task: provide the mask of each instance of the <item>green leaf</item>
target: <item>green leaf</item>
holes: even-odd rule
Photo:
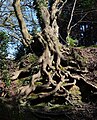
[[[67,36],[66,39],[66,43],[67,41],[68,46],[73,46],[71,47],[76,46],[76,44],[77,40],[75,38],[75,41],[72,37],[71,39],[71,36]]]

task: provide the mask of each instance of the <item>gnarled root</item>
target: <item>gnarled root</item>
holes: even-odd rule
[[[51,98],[52,103],[60,103],[60,97],[62,101],[62,104],[66,102],[67,102],[72,105],[74,104],[72,103],[77,103],[74,101],[81,101],[81,99],[80,84],[79,86],[80,81],[84,81],[89,87],[90,85],[92,90],[92,87],[95,92],[97,89],[95,86],[87,82],[84,78],[84,74],[87,74],[88,70],[85,69],[87,68],[82,69],[78,64],[76,59],[76,62],[74,59],[74,55],[72,56],[71,52],[69,49],[65,49],[64,47],[64,51],[62,46],[61,49],[63,50],[57,51],[50,49],[48,45],[47,45],[45,50],[44,51],[43,55],[41,56],[39,60],[39,64],[37,65],[38,69],[37,72],[36,72],[30,75],[32,76],[29,84],[25,86],[22,86],[19,90],[19,97],[24,96],[24,98],[29,96],[31,93],[32,97],[35,94],[37,99],[35,100],[40,99]],[[79,92],[77,92],[73,93],[73,90],[71,93],[71,88],[73,88],[74,85],[78,87],[74,87],[75,88],[79,87]],[[79,98],[77,97],[80,96]],[[74,94],[76,93],[76,95]],[[32,98],[33,100],[33,97]]]
[[[64,102],[67,101],[70,103],[69,96],[69,89],[76,84],[76,80],[79,78],[75,79],[77,78],[73,76],[68,69],[68,66],[64,67],[64,64],[62,67],[61,63],[61,59],[63,61],[64,59],[57,53],[53,51],[50,51],[48,47],[49,46],[47,46],[44,52],[39,61],[39,66],[38,64],[39,70],[35,73],[33,74],[31,79],[30,84],[29,84],[26,86],[22,86],[19,90],[19,96],[23,96],[26,97],[31,94],[31,93],[36,94],[39,99],[48,97],[49,96],[62,97],[64,98]]]

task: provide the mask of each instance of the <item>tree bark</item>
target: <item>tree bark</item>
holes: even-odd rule
[[[20,0],[14,0],[13,5],[16,17],[17,17],[20,28],[23,38],[23,44],[27,46],[29,46],[29,45],[31,42],[32,37],[28,32],[28,30],[24,20],[23,16],[20,5]]]
[[[19,95],[21,98],[22,94],[25,98],[26,97],[30,94],[35,94],[37,98],[36,100],[43,99],[49,97],[54,100],[53,101],[52,103],[56,102],[55,97],[59,99],[58,103],[59,101],[60,103],[60,98],[62,98],[64,104],[67,102],[72,105],[74,101],[71,100],[71,94],[73,94],[69,91],[73,86],[77,86],[77,82],[81,80],[84,81],[86,81],[85,80],[82,75],[86,73],[85,71],[81,69],[81,65],[80,67],[78,60],[77,62],[77,57],[75,60],[75,54],[73,49],[67,48],[60,43],[59,40],[59,27],[57,23],[58,12],[59,7],[57,6],[60,4],[61,0],[55,0],[51,2],[50,7],[49,9],[48,7],[48,3],[47,3],[43,0],[36,0],[34,1],[35,9],[37,12],[37,17],[38,17],[41,28],[42,29],[40,33],[37,33],[37,38],[44,46],[44,50],[42,54],[39,59],[38,63],[37,68],[38,69],[36,73],[30,74],[32,75],[30,84],[29,84],[26,86],[22,86],[19,91]],[[27,28],[22,15],[20,7],[20,0],[15,0],[15,1],[13,4],[15,10],[16,16],[18,20],[20,26],[21,32],[27,44],[28,44],[32,37],[28,32]],[[12,78],[18,79],[19,75],[20,74],[18,74],[14,77]],[[17,73],[22,73],[21,72],[20,69]],[[92,86],[95,89],[97,89],[96,87]],[[80,98],[76,99],[79,101]],[[28,67],[27,71],[29,69]],[[41,85],[39,84],[40,82],[41,84]],[[76,94],[79,95],[79,94],[80,93]],[[52,97],[53,95],[53,99]]]

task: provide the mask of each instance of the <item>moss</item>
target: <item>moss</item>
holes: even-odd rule
[[[17,83],[20,87],[21,85],[25,85],[29,84],[30,80],[31,80],[31,76],[28,77],[24,78],[22,78],[17,80]]]
[[[58,110],[56,111],[66,110],[64,109],[68,110],[66,109],[71,109],[73,106],[69,104],[65,105],[54,104],[48,103],[46,103],[42,102],[44,103],[40,103],[36,105],[30,106],[29,107],[30,109],[35,110],[35,109],[38,110],[42,110],[51,111],[55,111]]]
[[[33,63],[37,61],[38,58],[37,57],[35,54],[29,54],[28,58],[29,62]]]
[[[35,85],[42,85],[44,83],[40,82],[35,82]]]
[[[40,109],[43,109],[48,105],[45,103],[40,103],[38,104],[30,107],[33,109],[38,109],[36,110]]]
[[[78,105],[82,103],[81,98],[82,100],[80,89],[78,86],[74,85],[69,91],[69,92],[71,96],[71,100],[74,105]]]
[[[65,69],[65,68],[61,66],[60,67],[60,68],[63,72]]]
[[[67,83],[64,81],[63,83],[62,81],[62,86],[66,86]]]
[[[33,93],[32,92],[28,98],[29,99],[37,99],[38,97],[38,95]]]
[[[48,106],[48,109],[53,111],[57,111],[55,110],[59,111],[67,109],[71,109],[73,107],[69,104],[65,105],[55,104],[53,105],[52,103],[52,106]]]

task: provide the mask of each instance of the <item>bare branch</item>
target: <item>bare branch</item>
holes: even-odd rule
[[[21,32],[23,36],[23,38],[26,42],[27,43],[26,46],[28,46],[30,44],[32,36],[28,33],[28,30],[24,20],[23,17],[21,10],[20,4],[20,0],[15,0],[13,3],[14,10],[17,18],[18,20],[18,22],[20,26]]]
[[[18,37],[20,36],[15,36],[17,35],[10,33],[12,34],[9,33],[7,34],[14,38],[20,41],[21,43],[21,38]]]
[[[63,2],[63,3],[59,10],[57,11],[59,11],[58,16],[60,15],[64,6],[67,2],[67,0],[64,1],[66,2]]]
[[[62,2],[62,0],[55,0],[52,5],[51,10],[51,17],[52,21],[54,18],[55,20],[56,14],[59,10],[58,9],[58,4]]]
[[[71,30],[71,26],[70,28],[73,17],[75,8],[77,1],[78,0],[75,0],[74,3],[72,10],[70,19],[69,23],[67,27],[67,34],[69,35]]]
[[[91,10],[93,11],[89,11],[83,15],[83,16],[78,22],[73,25],[72,25],[70,29],[72,30],[72,28],[73,28],[85,18],[89,13],[97,11],[97,10]]]

